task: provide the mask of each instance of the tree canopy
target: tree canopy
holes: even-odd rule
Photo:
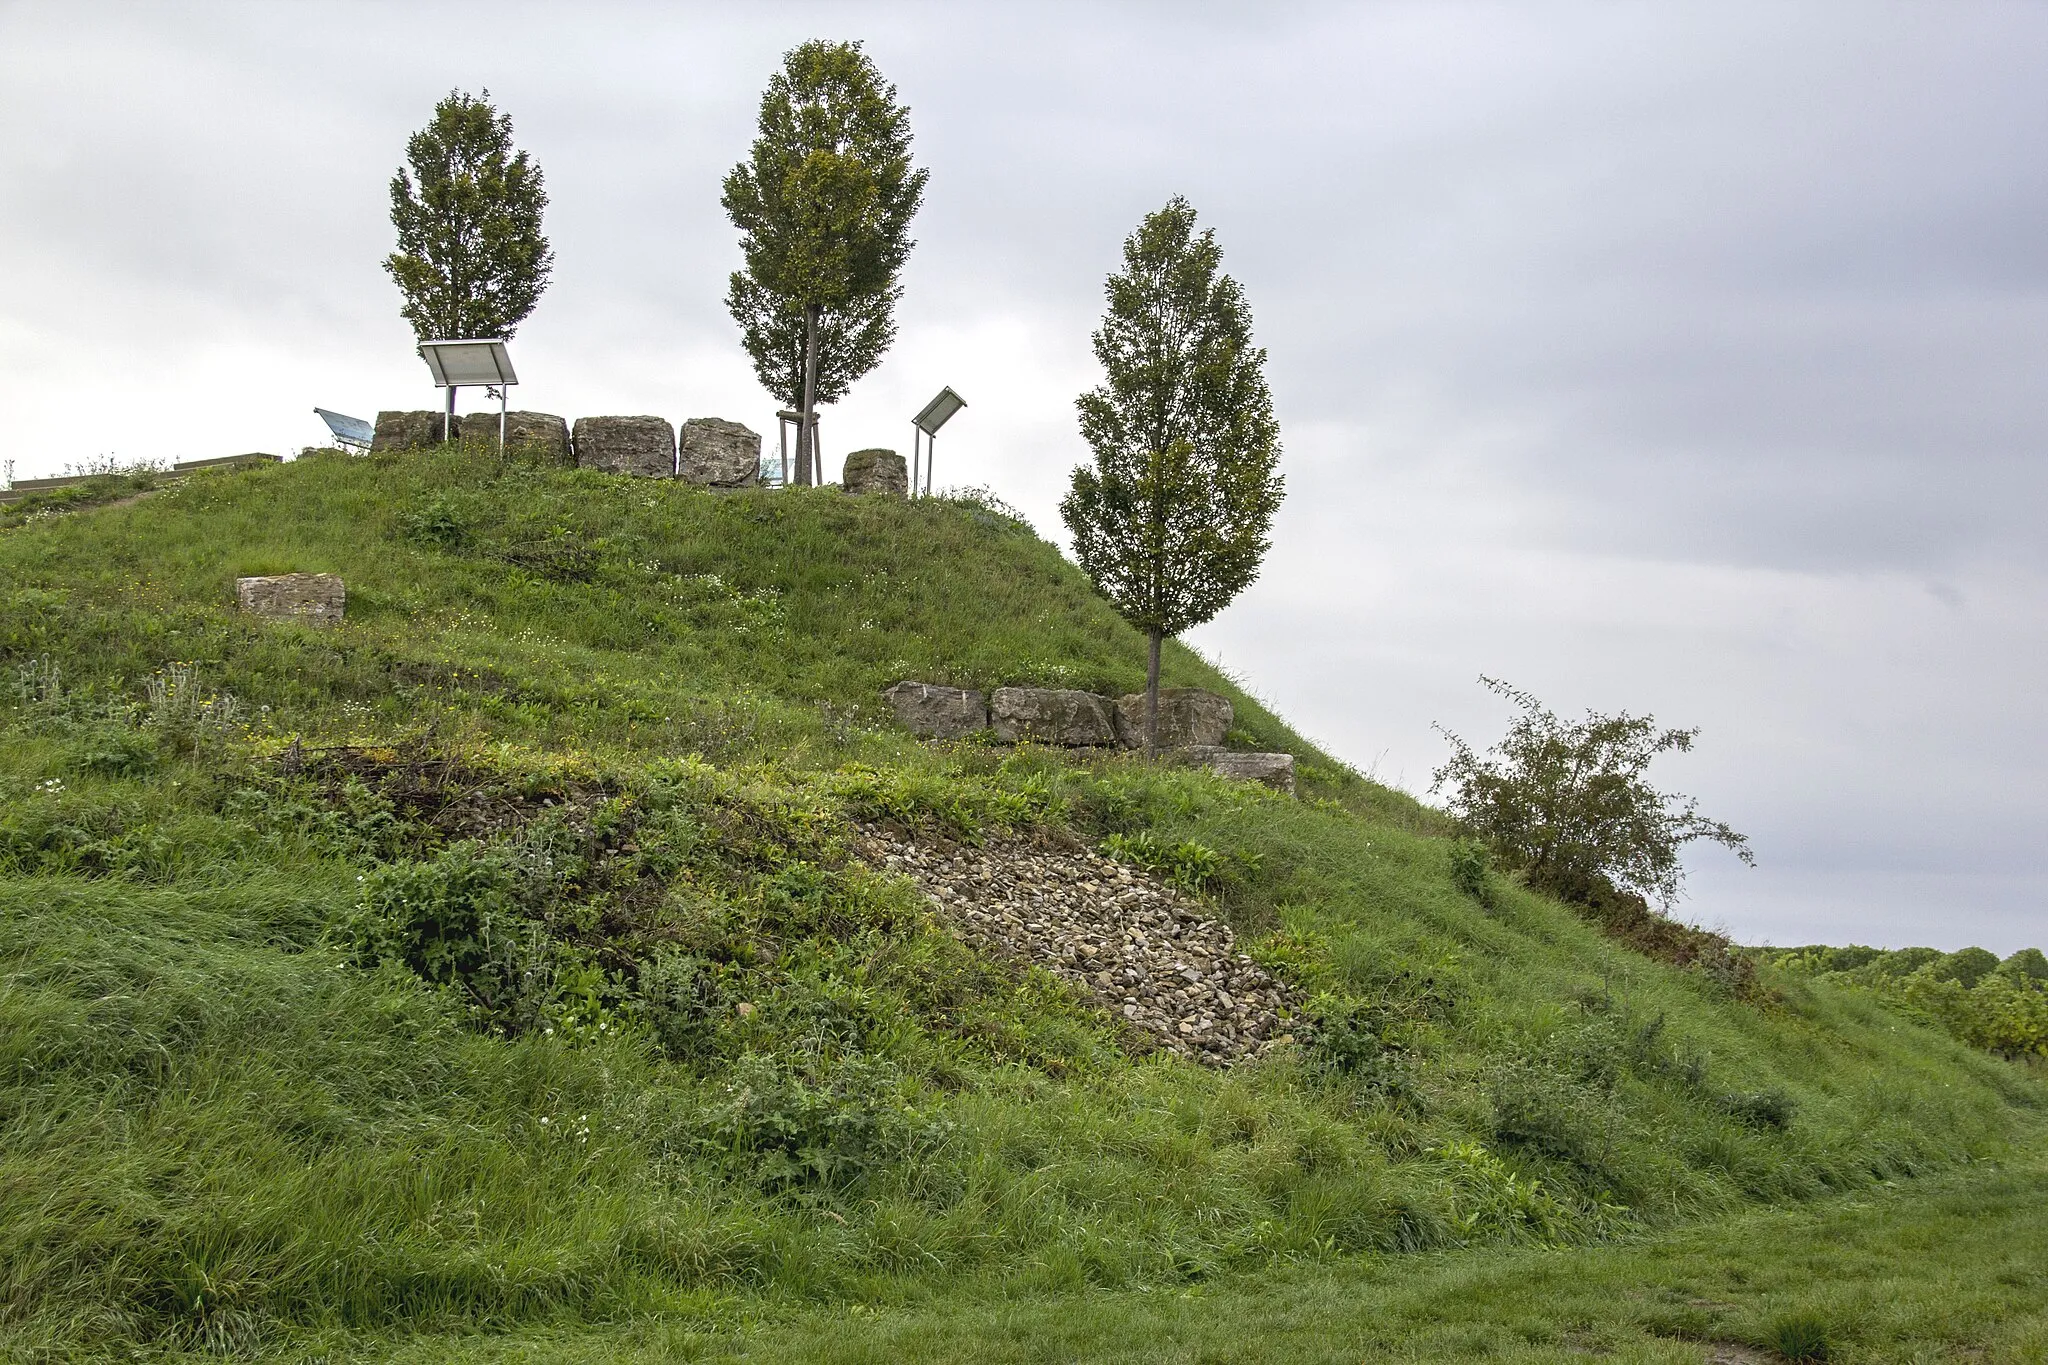
[[[404,297],[402,313],[420,338],[508,337],[533,310],[550,277],[554,257],[542,230],[542,215],[548,202],[540,169],[525,151],[513,148],[511,119],[492,105],[488,90],[478,99],[455,90],[437,104],[432,121],[407,141],[407,163],[391,180],[391,215],[399,245],[384,263]]]
[[[806,417],[799,434],[799,480],[814,481],[808,419],[818,403],[833,401],[876,365],[894,337],[893,307],[900,294],[899,275],[913,245],[908,226],[921,203],[928,172],[911,165],[909,113],[859,43],[817,41],[790,50],[762,96],[756,137],[747,160],[737,164],[724,180],[722,206],[741,233],[745,269],[732,275],[727,301],[763,385]]]
[[[1212,229],[1196,233],[1196,212],[1178,196],[1146,219],[1124,244],[1124,268],[1106,281],[1107,311],[1092,343],[1106,380],[1077,399],[1081,432],[1094,454],[1094,465],[1078,467],[1061,508],[1079,563],[1120,614],[1149,637],[1147,749],[1155,748],[1159,642],[1214,617],[1254,580],[1270,544],[1270,526],[1283,494],[1278,427],[1264,373],[1265,352],[1253,345],[1250,309],[1236,280],[1220,272],[1221,254]]]

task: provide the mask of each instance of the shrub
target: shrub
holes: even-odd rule
[[[1496,900],[1490,877],[1490,861],[1486,846],[1478,840],[1460,839],[1451,844],[1449,867],[1452,880],[1459,890],[1487,909],[1495,908]]]
[[[1687,843],[1703,839],[1729,847],[1745,864],[1754,864],[1745,837],[1723,823],[1699,816],[1693,799],[1657,791],[1642,776],[1653,758],[1668,751],[1689,752],[1697,730],[1657,730],[1653,717],[1589,713],[1583,721],[1566,724],[1528,693],[1485,677],[1484,685],[1522,708],[1505,737],[1483,758],[1458,736],[1437,725],[1453,748],[1452,758],[1434,772],[1431,791],[1451,788],[1451,811],[1503,856],[1525,869],[1533,884],[1569,900],[1587,902],[1604,882],[1668,906],[1677,901],[1683,874],[1678,852]]]
[[[841,1059],[827,1067],[815,1061],[749,1053],[735,1064],[717,1099],[703,1109],[696,1136],[697,1150],[731,1174],[770,1190],[812,1186],[843,1188],[857,1183],[877,1167],[900,1160],[942,1138],[945,1130],[903,1100],[901,1074],[887,1062],[857,1057]]]
[[[470,519],[460,507],[444,495],[436,495],[401,513],[399,519],[401,528],[407,538],[416,542],[448,550],[458,549],[468,544],[472,537]]]
[[[527,880],[505,852],[463,840],[426,861],[393,864],[365,874],[359,905],[338,927],[337,938],[362,965],[400,965],[427,982],[458,995],[474,1024],[496,1031],[520,1033],[540,1025],[555,984],[553,953],[542,927],[521,913],[518,897]]]

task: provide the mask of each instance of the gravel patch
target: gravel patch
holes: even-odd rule
[[[1236,948],[1233,932],[1160,882],[1092,851],[1055,849],[1021,839],[993,839],[981,847],[926,845],[872,825],[862,830],[863,855],[872,866],[912,877],[950,921],[979,947],[1034,962],[1080,987],[1093,1000],[1154,1040],[1160,1050],[1207,1065],[1224,1066],[1293,1039],[1279,1012],[1296,1004],[1282,984]]]

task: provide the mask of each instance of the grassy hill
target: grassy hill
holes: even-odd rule
[[[2039,1070],[1981,1055],[1851,989],[1766,966],[1754,983],[1640,957],[1561,906],[1496,877],[1490,909],[1458,887],[1442,818],[1330,761],[1192,652],[1169,649],[1165,680],[1231,694],[1242,744],[1297,754],[1302,800],[1120,757],[919,743],[893,729],[875,694],[896,679],[1135,689],[1144,646],[1031,529],[982,502],[849,499],[830,489],[725,494],[448,451],[356,460],[334,457],[187,480],[126,504],[25,520],[0,539],[0,1047],[0,1355],[95,1358],[122,1352],[419,1353],[477,1334],[719,1320],[794,1306],[1139,1291],[1388,1253],[1591,1243],[1995,1158],[2031,1141],[2048,1092]],[[1148,1056],[1114,1020],[1041,969],[976,953],[905,884],[861,865],[851,843],[864,819],[950,840],[1117,841],[1187,883],[1299,992],[1301,1044],[1225,1072]],[[348,622],[332,632],[252,621],[232,608],[237,575],[331,570],[348,581]]]

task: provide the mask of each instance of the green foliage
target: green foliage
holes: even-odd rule
[[[1831,1358],[1833,1335],[1830,1323],[1823,1317],[1810,1311],[1795,1311],[1775,1316],[1764,1329],[1761,1342],[1790,1362],[1825,1361]]]
[[[2002,972],[2017,981],[2021,979],[2048,983],[2048,957],[2038,948],[2026,948],[2015,952],[2000,964]]]
[[[912,1158],[944,1137],[947,1126],[917,1111],[902,1097],[902,1074],[887,1062],[852,1057],[825,1068],[811,1062],[748,1053],[733,1066],[718,1095],[706,1107],[695,1136],[698,1151],[729,1176],[772,1191],[814,1185],[841,1190],[857,1184],[874,1171]]]
[[[1935,969],[1935,975],[1943,980],[1956,981],[1966,988],[1975,987],[1987,974],[2000,967],[2000,960],[1992,953],[1979,947],[1969,947],[1948,955]]]
[[[1484,908],[1495,909],[1496,900],[1492,883],[1490,858],[1485,844],[1472,838],[1452,841],[1449,852],[1449,868],[1452,882],[1463,892]]]
[[[806,307],[744,272],[731,274],[725,305],[741,330],[741,338],[761,386],[785,408],[800,411],[803,405],[807,335],[815,347],[817,364],[811,398],[814,407],[831,405],[844,398],[856,382],[877,367],[896,337],[895,307],[902,294],[898,284],[876,293],[855,295],[835,304],[818,303],[815,330],[811,331]]]
[[[419,339],[509,337],[532,311],[550,278],[553,256],[540,225],[547,201],[541,171],[523,150],[513,149],[511,119],[493,106],[487,90],[480,99],[455,90],[436,105],[432,122],[407,140],[407,161],[391,180],[391,216],[399,243],[384,265],[405,297],[402,312]]]
[[[243,706],[232,694],[204,686],[192,665],[175,661],[146,680],[146,723],[177,749],[188,752],[226,739],[238,729],[243,719]]]
[[[1897,1010],[1944,1029],[1969,1045],[2011,1058],[2048,1057],[2048,961],[2037,948],[2020,950],[2001,962],[1989,951],[1973,946],[1948,955],[1929,948],[1909,948],[1889,951],[1857,946],[1836,948],[1819,945],[1778,951],[1770,955],[1776,966],[1871,992]]]
[[[1797,1109],[1797,1102],[1783,1090],[1773,1090],[1732,1094],[1721,1097],[1721,1105],[1730,1116],[1751,1127],[1781,1131],[1789,1129]]]
[[[1146,219],[1124,245],[1124,270],[1107,282],[1108,310],[1092,341],[1106,381],[1077,400],[1082,434],[1094,454],[1094,466],[1077,468],[1061,510],[1083,570],[1122,616],[1156,643],[1211,619],[1254,580],[1268,547],[1271,522],[1281,499],[1278,428],[1263,371],[1265,352],[1252,344],[1250,310],[1235,279],[1219,273],[1221,254],[1212,229],[1195,235],[1196,212],[1178,196]],[[1148,677],[1148,716],[1156,712],[1156,677]],[[1156,746],[1155,722],[1148,721],[1148,750]]]
[[[1223,876],[1224,860],[1215,850],[1192,840],[1168,844],[1160,840],[1149,831],[1140,831],[1132,835],[1112,834],[1101,844],[1101,851],[1107,856],[1144,868],[1192,897],[1215,890]]]
[[[1454,753],[1433,775],[1432,792],[1449,788],[1452,813],[1528,876],[1531,884],[1570,900],[1591,902],[1604,882],[1670,906],[1679,896],[1683,875],[1679,854],[1684,845],[1702,838],[1729,847],[1746,864],[1754,864],[1745,838],[1723,823],[1699,817],[1693,799],[1656,791],[1643,777],[1648,766],[1660,753],[1689,751],[1697,730],[1656,730],[1654,718],[1591,713],[1581,722],[1565,723],[1528,693],[1495,679],[1482,678],[1483,685],[1521,708],[1505,737],[1482,757],[1458,736],[1438,726]]]
[[[446,550],[460,549],[471,542],[472,530],[461,506],[445,495],[437,495],[400,514],[399,521],[407,537],[416,542]]]
[[[810,41],[787,52],[761,99],[758,132],[749,154],[724,180],[722,204],[741,236],[746,270],[732,274],[727,301],[762,384],[783,403],[808,417],[817,404],[835,401],[876,364],[894,338],[893,307],[901,292],[898,279],[912,244],[908,226],[921,203],[928,172],[911,165],[909,115],[859,43]],[[800,425],[798,484],[816,483],[807,422]]]
[[[541,926],[520,904],[532,886],[528,873],[502,851],[466,842],[453,845],[429,861],[381,867],[365,876],[360,907],[340,927],[339,940],[362,964],[404,967],[426,982],[455,990],[468,1014],[485,1027],[520,1033],[540,1025],[555,984],[555,960]]]

